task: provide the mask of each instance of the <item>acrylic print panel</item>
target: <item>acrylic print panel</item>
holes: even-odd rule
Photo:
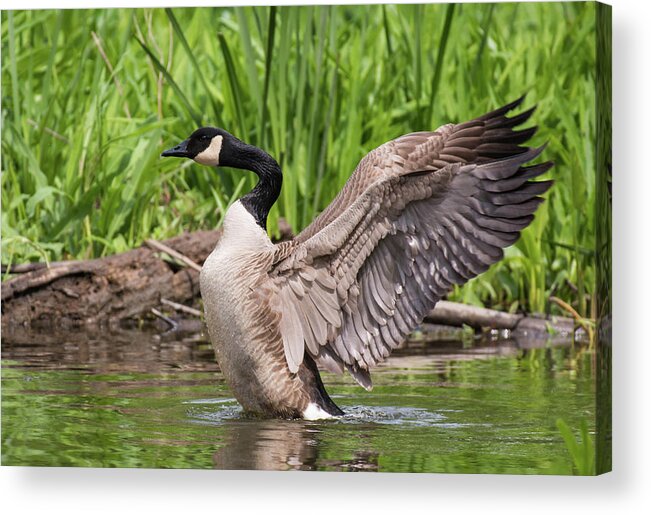
[[[610,7],[593,2],[2,11],[2,465],[590,475],[610,471],[610,333],[611,293]]]

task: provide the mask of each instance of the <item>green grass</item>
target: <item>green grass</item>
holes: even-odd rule
[[[329,203],[367,151],[402,134],[474,117],[527,93],[526,105],[539,105],[533,121],[541,128],[533,143],[550,142],[544,156],[557,162],[550,175],[557,181],[535,221],[501,263],[450,296],[457,300],[515,310],[546,311],[551,292],[589,316],[594,280],[595,4],[507,4],[268,7],[86,11],[60,10],[2,12],[2,263],[96,257],[128,250],[150,237],[164,239],[188,230],[218,226],[229,203],[255,184],[251,174],[230,170],[216,172],[187,161],[159,159],[160,152],[202,124],[222,126],[244,140],[265,148],[282,163],[285,179],[280,200],[270,215],[270,229],[280,215],[298,231]]]
[[[574,469],[578,475],[595,475],[595,446],[589,432],[587,422],[582,419],[580,427],[580,440],[576,439],[572,430],[565,421],[559,418],[556,423],[558,429],[565,443],[567,449],[572,459]]]

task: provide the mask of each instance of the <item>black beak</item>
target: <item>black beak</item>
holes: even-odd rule
[[[172,148],[162,152],[161,157],[189,157],[187,149],[188,140],[186,140]]]

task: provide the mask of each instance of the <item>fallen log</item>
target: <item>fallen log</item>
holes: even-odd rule
[[[161,305],[162,298],[179,303],[190,302],[199,296],[199,272],[157,248],[146,245],[131,251],[103,258],[86,261],[74,261],[49,268],[39,268],[22,274],[2,283],[2,325],[57,326],[67,327],[92,324],[109,324],[131,318],[140,317]],[[190,232],[164,242],[165,246],[200,265],[214,248],[221,230]]]
[[[478,329],[506,329],[519,336],[525,336],[532,333],[540,335],[547,334],[556,334],[562,336],[572,336],[580,324],[573,318],[557,316],[544,317],[507,313],[485,308],[446,301],[439,301],[436,306],[425,319],[428,322],[454,326],[461,326],[466,325]]]

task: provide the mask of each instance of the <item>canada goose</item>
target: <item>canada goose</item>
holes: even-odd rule
[[[466,123],[444,125],[435,131],[408,134],[383,144],[365,156],[333,202],[304,230],[292,240],[273,245],[266,232],[267,214],[279,195],[282,182],[281,168],[270,155],[218,128],[204,127],[161,156],[187,157],[207,166],[226,166],[253,171],[260,178],[255,188],[227,209],[221,239],[202,267],[200,283],[209,335],[225,379],[245,411],[262,416],[313,419],[343,415],[326,392],[316,365],[341,374],[346,368],[359,384],[370,391],[372,385],[369,368],[386,358],[455,284],[461,285],[502,258],[504,248],[516,242],[520,232],[531,223],[535,211],[553,181],[529,182],[549,169],[551,162],[524,167],[544,149],[519,146],[535,134],[535,127],[517,131],[512,129],[530,118],[533,108],[509,119],[505,114],[522,103],[521,99]]]

